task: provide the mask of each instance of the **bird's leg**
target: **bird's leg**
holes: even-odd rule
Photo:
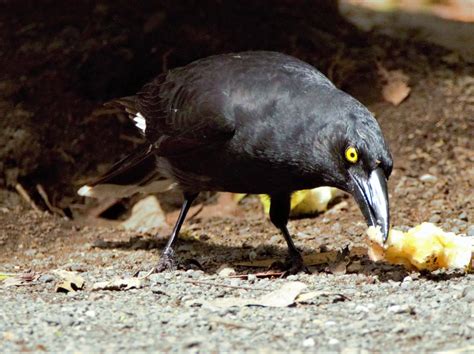
[[[175,270],[177,267],[177,263],[175,257],[175,253],[173,248],[177,241],[180,230],[192,203],[195,200],[199,193],[190,194],[186,193],[184,195],[184,201],[179,215],[172,232],[170,237],[165,247],[162,252],[159,262],[156,268],[156,272],[162,272],[168,270]]]
[[[308,271],[304,264],[302,256],[294,244],[290,234],[287,228],[290,210],[290,195],[288,194],[271,195],[270,218],[272,222],[282,233],[288,246],[288,260],[286,266],[288,272],[292,274],[298,273],[300,271]]]

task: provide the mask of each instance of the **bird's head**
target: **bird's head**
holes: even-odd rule
[[[391,173],[393,164],[391,154],[378,124],[373,115],[357,100],[341,91],[337,91],[334,95],[328,96],[324,102],[320,101],[324,112],[324,119],[318,119],[321,125],[319,127],[321,134],[317,134],[316,149],[320,149],[318,155],[326,161],[320,161],[324,166],[324,182],[348,192],[355,198],[369,226],[380,226],[385,241],[388,236],[390,223],[387,181]]]

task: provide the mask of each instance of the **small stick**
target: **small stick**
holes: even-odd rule
[[[243,286],[228,285],[226,284],[217,283],[205,281],[193,280],[183,280],[183,282],[188,283],[199,285],[207,285],[219,287],[231,288],[236,289],[251,290],[268,291],[272,291],[269,289],[264,289],[254,288]]]
[[[198,206],[200,207],[188,218],[188,221],[193,219],[198,215],[201,213],[204,208],[204,205],[202,203]]]
[[[37,184],[36,187],[37,190],[39,194],[42,198],[44,202],[48,208],[52,213],[55,213],[60,215],[64,217],[66,217],[65,213],[61,209],[54,206],[50,203],[49,198],[45,190],[41,184]]]
[[[31,198],[27,192],[20,183],[15,184],[15,188],[18,193],[30,206],[33,210],[37,212],[41,212],[41,211]]]
[[[211,318],[210,321],[211,322],[218,324],[224,325],[224,326],[232,328],[239,328],[244,329],[255,330],[258,329],[254,326],[249,326],[247,325],[234,322],[228,321],[223,320],[219,318]]]
[[[252,274],[254,275],[258,278],[275,277],[281,277],[287,273],[285,272],[264,272],[262,273],[256,273]],[[235,275],[231,275],[228,277],[233,278],[238,278],[242,279],[247,278],[249,274],[239,274]]]

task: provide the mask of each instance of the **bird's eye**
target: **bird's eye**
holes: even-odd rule
[[[352,147],[348,147],[345,152],[345,157],[347,161],[354,164],[357,163],[358,159],[358,153],[356,148],[351,146]]]

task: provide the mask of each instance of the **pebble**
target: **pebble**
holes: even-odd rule
[[[314,347],[315,345],[316,344],[314,339],[312,338],[309,338],[305,339],[302,343],[303,347]]]
[[[472,287],[467,287],[463,289],[462,293],[462,297],[467,301],[471,303],[472,302],[474,302],[474,287],[470,286]]]
[[[257,276],[254,274],[248,274],[247,279],[250,282],[255,282],[257,280]]]
[[[429,222],[434,223],[439,223],[441,220],[441,216],[438,214],[434,214],[434,216],[433,214],[429,220]]]
[[[250,261],[254,261],[257,257],[257,253],[256,252],[252,250],[252,251],[249,252],[248,257]]]
[[[467,236],[474,236],[474,225],[470,225],[467,231]]]
[[[227,266],[222,266],[217,272],[220,278],[221,277],[228,277],[236,274],[236,271],[234,269],[234,268]]]
[[[464,221],[468,221],[468,218],[466,212],[461,212],[458,217],[459,219]]]
[[[436,183],[438,179],[436,176],[429,174],[425,174],[421,176],[420,175],[419,180],[425,183]]]
[[[414,312],[414,308],[411,306],[407,304],[402,304],[404,305],[393,305],[388,308],[388,312],[391,312],[397,314],[409,313],[413,313]]]
[[[43,283],[47,283],[51,282],[55,280],[54,276],[53,276],[50,274],[44,274],[39,277],[38,281]]]

